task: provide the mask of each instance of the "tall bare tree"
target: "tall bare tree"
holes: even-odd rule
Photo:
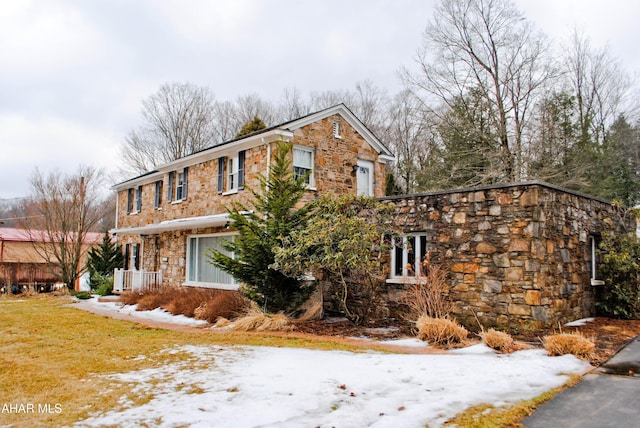
[[[548,64],[546,39],[522,15],[510,0],[442,0],[435,10],[433,18],[424,32],[423,46],[416,59],[419,71],[411,72],[404,70],[401,74],[406,84],[422,96],[426,105],[433,107],[443,103],[447,108],[473,112],[475,108],[461,109],[459,103],[469,99],[477,100],[478,94],[486,101],[489,114],[485,118],[489,125],[469,120],[464,122],[476,126],[475,133],[481,131],[481,127],[494,130],[500,156],[499,175],[501,181],[517,181],[523,176],[525,160],[523,156],[530,111],[535,102],[540,88],[549,77],[553,69]],[[434,112],[447,113],[447,109],[432,108]]]
[[[79,167],[75,174],[66,175],[57,170],[45,176],[36,168],[31,178],[31,196],[25,203],[21,224],[25,229],[33,242],[35,251],[50,265],[57,268],[56,273],[61,281],[72,291],[76,281],[86,269],[81,261],[88,250],[87,241],[87,234],[92,231],[97,231],[105,211],[109,210],[109,198],[103,197],[103,172],[92,167]]]
[[[121,147],[122,169],[124,174],[141,173],[151,170],[156,166],[185,156],[217,143],[214,126],[215,98],[210,89],[187,83],[168,83],[161,86],[158,91],[142,102],[143,106],[142,115],[143,123],[139,129],[132,130]]]

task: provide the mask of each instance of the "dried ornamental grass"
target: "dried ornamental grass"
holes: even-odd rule
[[[580,333],[561,333],[543,337],[543,347],[550,355],[555,356],[571,354],[583,359],[590,359],[595,348],[595,344]]]
[[[483,331],[480,335],[485,345],[499,352],[504,353],[508,353],[512,352],[515,348],[515,344],[513,338],[508,334],[491,328],[487,332]]]
[[[259,310],[252,309],[244,316],[237,319],[232,323],[232,327],[234,330],[245,331],[250,331],[254,330],[259,331],[291,331],[293,328],[291,321],[288,317],[283,314],[271,314],[265,313]]]
[[[418,329],[418,333],[417,337],[421,340],[426,341],[430,344],[447,347],[452,345],[461,343],[465,341],[468,335],[468,331],[451,319],[445,318],[434,318],[426,315],[421,315],[416,322],[416,326]]]

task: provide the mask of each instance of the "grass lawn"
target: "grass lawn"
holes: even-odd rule
[[[160,366],[182,356],[161,350],[184,345],[225,344],[303,347],[319,349],[359,349],[346,344],[295,337],[284,338],[266,334],[187,332],[148,328],[131,322],[112,319],[74,308],[71,297],[40,296],[23,298],[0,298],[0,426],[8,425],[19,427],[48,426],[67,426],[85,418],[91,413],[117,408],[119,399],[131,389],[130,385],[115,385],[102,375]],[[109,389],[109,394],[102,394]]]

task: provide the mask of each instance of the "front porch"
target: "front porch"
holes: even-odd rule
[[[126,291],[135,291],[160,290],[162,287],[162,272],[160,271],[154,272],[142,270],[125,270],[117,267],[114,272],[114,284],[113,291],[116,295]]]

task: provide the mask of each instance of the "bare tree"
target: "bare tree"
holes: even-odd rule
[[[144,101],[142,110],[143,124],[139,129],[131,131],[121,149],[121,154],[124,164],[122,169],[124,174],[141,173],[151,170],[158,165],[183,157],[216,143],[214,125],[215,101],[213,93],[207,87],[201,87],[188,83],[168,83],[161,86],[159,90]]]
[[[631,88],[631,81],[627,73],[625,73],[619,61],[612,56],[607,48],[597,49],[592,47],[588,38],[574,30],[570,40],[564,47],[565,58],[564,67],[565,75],[572,93],[575,94],[578,125],[582,142],[591,141],[596,144],[602,144],[607,129],[621,114]]]
[[[539,90],[552,71],[546,59],[547,44],[543,35],[536,31],[509,0],[443,0],[436,8],[433,19],[427,27],[424,36],[423,46],[416,60],[420,71],[414,73],[404,70],[401,74],[406,84],[425,96],[425,104],[434,107],[441,103],[450,108],[469,98],[475,99],[478,94],[486,101],[489,114],[485,119],[489,122],[490,129],[494,130],[500,156],[500,181],[517,181],[522,177],[525,163],[523,147],[531,108],[534,104]],[[486,124],[477,124],[477,131]]]
[[[87,234],[92,231],[97,231],[105,212],[109,207],[108,198],[102,197],[103,185],[103,172],[92,167],[80,167],[74,175],[66,175],[57,170],[44,177],[37,167],[31,178],[31,197],[25,204],[21,226],[24,227],[34,244],[34,248],[38,255],[50,265],[56,267],[60,279],[72,291],[76,281],[86,268],[80,263],[88,249],[87,242]]]

